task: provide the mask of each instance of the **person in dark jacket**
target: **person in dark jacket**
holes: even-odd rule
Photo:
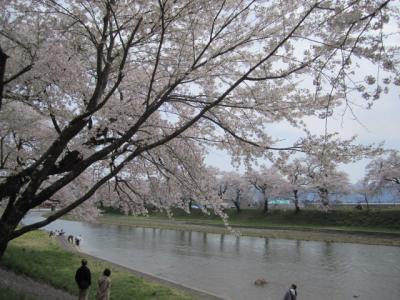
[[[286,292],[283,300],[296,300],[297,296],[297,286],[294,284],[293,283],[290,287],[290,289]]]
[[[87,261],[86,259],[82,259],[81,263],[81,267],[77,269],[75,276],[75,280],[79,288],[79,300],[87,300],[88,296],[88,291],[91,284],[91,274],[90,270],[87,266]]]

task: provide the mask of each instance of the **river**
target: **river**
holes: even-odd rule
[[[46,227],[47,230],[63,229],[67,234],[83,235],[81,250],[91,255],[114,262],[118,264],[174,282],[210,292],[226,299],[241,300],[282,299],[285,291],[292,282],[298,285],[298,300],[342,300],[349,299],[372,300],[398,300],[400,296],[400,247],[355,244],[275,239],[270,238],[240,237],[229,235],[124,226],[91,224],[82,222],[58,220]],[[42,219],[39,213],[33,213],[24,219],[24,223],[31,223]],[[263,287],[254,286],[254,281],[258,278],[264,278],[269,282]]]

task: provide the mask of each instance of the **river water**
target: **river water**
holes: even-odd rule
[[[73,221],[57,220],[45,228],[49,230],[62,229],[68,234],[82,234],[81,251],[148,274],[213,293],[223,298],[235,300],[282,299],[285,291],[292,282],[298,285],[298,300],[342,300],[349,299],[372,300],[398,300],[400,296],[400,247],[290,240],[248,237],[237,237],[229,235],[124,226],[91,224]],[[40,213],[33,213],[24,219],[24,224],[41,220]],[[257,278],[265,278],[269,283],[263,287],[258,287],[253,284]]]

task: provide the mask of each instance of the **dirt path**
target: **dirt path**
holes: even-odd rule
[[[70,294],[64,291],[55,288],[43,283],[35,281],[28,277],[21,275],[15,273],[9,270],[0,267],[0,287],[9,288],[17,292],[35,299],[68,300],[75,300],[77,297]]]

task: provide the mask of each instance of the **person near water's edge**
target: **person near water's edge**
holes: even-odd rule
[[[91,284],[91,274],[90,270],[87,266],[87,261],[86,259],[82,259],[81,263],[81,267],[77,269],[75,276],[75,280],[78,286],[79,290],[79,295],[78,299],[81,300],[87,300],[88,296],[89,288]]]
[[[294,284],[292,284],[287,292],[286,292],[284,297],[283,300],[296,300],[297,296],[297,286]]]
[[[79,247],[82,240],[82,236],[80,234],[76,237],[75,238],[75,242],[76,246],[78,246]]]
[[[69,243],[73,243],[72,244],[74,243],[74,239],[73,235],[68,235],[68,239],[67,239]]]

